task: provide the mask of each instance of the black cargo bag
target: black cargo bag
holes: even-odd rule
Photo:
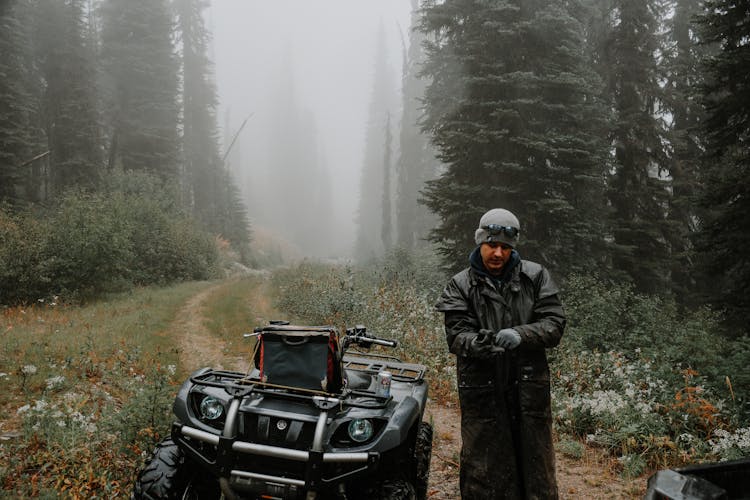
[[[263,328],[259,337],[260,346],[256,362],[262,382],[282,386],[335,393],[341,391],[341,359],[338,342],[338,334],[334,328],[326,327],[295,327],[288,324]]]

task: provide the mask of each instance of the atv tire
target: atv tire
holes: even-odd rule
[[[416,476],[415,480],[416,500],[425,500],[427,497],[432,447],[433,429],[429,423],[425,422],[420,422],[417,434],[414,456],[416,467]]]
[[[367,498],[374,498],[378,500],[414,500],[417,498],[414,486],[409,481],[403,480],[386,480],[381,483],[373,496]]]
[[[185,500],[191,498],[198,498],[197,493],[191,487],[190,475],[184,464],[184,456],[182,450],[175,444],[171,438],[167,438],[158,445],[144,467],[139,473],[135,483],[132,499],[137,500],[155,500],[159,499],[178,500]]]

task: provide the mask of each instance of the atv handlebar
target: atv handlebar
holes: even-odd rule
[[[361,325],[357,325],[357,326],[346,329],[346,333],[342,340],[343,340],[343,348],[346,349],[351,344],[356,344],[366,348],[370,347],[372,345],[379,345],[394,348],[398,346],[398,342],[394,340],[379,338],[367,332],[366,328]]]

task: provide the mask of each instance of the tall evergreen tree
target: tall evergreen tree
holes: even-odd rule
[[[184,184],[187,202],[196,217],[211,226],[218,212],[217,195],[219,190],[218,183],[218,174],[221,169],[215,111],[217,103],[216,93],[210,70],[210,62],[207,55],[209,35],[205,27],[202,14],[207,5],[206,0],[177,0],[174,4],[177,15],[181,53],[183,88],[182,93]]]
[[[175,4],[182,50],[183,84],[182,104],[183,124],[184,186],[188,203],[197,220],[202,221],[208,230],[224,236],[238,248],[245,248],[249,242],[249,226],[246,209],[242,204],[231,173],[223,163],[219,150],[219,134],[217,125],[216,108],[218,103],[209,54],[210,35],[206,29],[203,13],[208,6],[208,0],[177,0]]]
[[[228,239],[239,254],[241,262],[248,263],[250,259],[249,245],[251,240],[251,228],[247,208],[244,203],[239,189],[231,172],[227,169],[222,169],[219,173],[219,187],[221,188],[219,210],[216,216],[216,225],[210,228],[214,232]]]
[[[273,112],[271,125],[268,129],[268,161],[263,165],[267,170],[268,185],[259,193],[261,207],[273,207],[258,216],[280,237],[293,244],[306,256],[323,256],[330,245],[329,241],[333,228],[333,217],[330,193],[331,187],[330,177],[321,163],[321,153],[314,115],[299,99],[291,61],[291,50],[287,47],[270,101]],[[256,172],[256,179],[264,172]]]
[[[384,249],[382,238],[383,224],[383,213],[382,206],[384,181],[383,176],[383,163],[385,144],[384,128],[386,124],[388,114],[393,107],[395,94],[387,58],[384,27],[381,20],[378,32],[372,92],[370,97],[368,121],[365,134],[365,147],[360,182],[360,194],[357,218],[357,232],[355,244],[355,253],[361,260],[383,255]]]
[[[70,187],[93,189],[98,184],[102,171],[102,160],[101,141],[96,84],[97,80],[94,57],[95,52],[94,41],[88,37],[84,0],[40,0],[37,7],[37,19],[36,42],[38,63],[43,81],[43,99],[42,118],[50,152],[50,177],[52,190],[58,193]]]
[[[0,2],[0,70],[0,145],[0,202],[16,203],[24,201],[23,188],[24,170],[30,167],[22,165],[28,161],[34,152],[31,128],[34,112],[32,106],[33,98],[29,90],[30,75],[27,70],[31,58],[29,34],[19,12],[18,2],[6,1]]]
[[[657,292],[668,289],[669,267],[668,227],[667,218],[669,202],[668,184],[666,180],[668,163],[663,145],[667,142],[664,124],[657,116],[662,97],[655,54],[659,45],[656,35],[660,13],[658,0],[616,0],[610,18],[613,23],[605,62],[610,68],[609,90],[616,114],[616,120],[611,139],[615,150],[615,171],[610,181],[609,199],[614,209],[612,224],[615,247],[613,261],[614,268],[624,271],[642,292]]]
[[[425,205],[419,202],[420,192],[425,186],[426,181],[435,179],[438,161],[427,134],[423,133],[419,125],[426,80],[418,76],[425,59],[423,44],[424,34],[416,28],[420,16],[418,0],[411,0],[412,11],[408,50],[405,50],[402,73],[402,112],[399,137],[399,150],[396,167],[397,185],[395,216],[398,246],[409,249],[417,248],[426,245],[428,232],[436,223],[436,219]]]
[[[392,138],[390,114],[386,114],[385,137],[382,168],[383,168],[382,210],[382,219],[381,236],[383,247],[386,252],[392,249],[393,243],[392,204],[392,188],[391,190],[392,177],[391,172],[393,167],[391,158],[392,156]]]
[[[333,208],[331,194],[331,179],[322,161],[319,139],[314,115],[311,110],[304,108],[297,110],[295,122],[291,124],[288,139],[293,146],[293,174],[279,183],[279,192],[284,194],[284,202],[292,210],[290,219],[284,227],[293,234],[293,240],[306,256],[326,257],[331,248],[334,229]],[[295,179],[296,186],[290,186],[289,179]]]
[[[699,215],[696,201],[699,185],[700,160],[703,148],[700,138],[700,125],[703,114],[699,99],[699,89],[702,78],[702,72],[699,64],[702,53],[693,19],[700,12],[701,0],[677,0],[673,2],[673,14],[667,24],[668,42],[663,53],[665,71],[664,100],[664,113],[670,117],[669,141],[670,145],[669,170],[671,181],[671,193],[668,211],[671,285],[676,297],[688,302],[696,290],[694,251],[690,239],[696,228],[696,221]]]
[[[705,41],[718,45],[718,52],[707,60],[705,68],[704,103],[707,115],[704,125],[706,148],[706,173],[702,176],[703,184],[702,203],[706,211],[695,234],[695,243],[702,254],[701,269],[706,279],[703,286],[716,293],[712,298],[716,305],[726,310],[729,323],[738,332],[748,333],[747,318],[750,313],[750,298],[747,291],[750,287],[750,221],[750,90],[750,3],[726,0],[708,0],[705,4],[705,13],[701,19],[702,34]]]
[[[598,98],[597,78],[588,67],[581,23],[573,14],[580,2],[505,0],[491,3],[477,0],[428,1],[421,29],[435,38],[428,43],[428,58],[424,72],[431,80],[426,93],[426,125],[448,169],[441,178],[429,182],[425,194],[427,204],[442,220],[430,237],[437,242],[449,268],[462,268],[473,245],[472,231],[483,212],[497,206],[515,211],[522,223],[522,248],[525,256],[568,271],[604,266],[602,203],[604,191],[604,111]]]
[[[180,145],[178,129],[179,115],[178,93],[179,87],[178,62],[173,41],[174,23],[169,0],[104,0],[101,7],[102,19],[102,61],[105,73],[105,86],[108,100],[107,121],[109,128],[108,162],[110,167],[119,166],[127,170],[141,170],[157,174],[163,179],[178,180],[180,160]]]

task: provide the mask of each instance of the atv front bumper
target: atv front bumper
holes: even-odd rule
[[[338,484],[375,470],[380,459],[380,452],[323,452],[321,442],[328,415],[326,409],[328,405],[323,405],[316,427],[316,436],[311,450],[307,451],[242,441],[236,437],[234,420],[238,413],[239,399],[235,399],[230,407],[225,428],[221,435],[209,432],[179,423],[173,425],[172,438],[184,451],[190,460],[200,465],[217,478],[226,497],[233,498],[237,492],[263,493],[279,499],[296,499],[307,493],[306,498],[315,498],[315,492],[331,488]],[[301,465],[305,472],[289,473],[284,469],[285,475],[259,473],[241,468],[244,458],[261,458],[289,461]],[[329,467],[336,464],[341,467]]]

